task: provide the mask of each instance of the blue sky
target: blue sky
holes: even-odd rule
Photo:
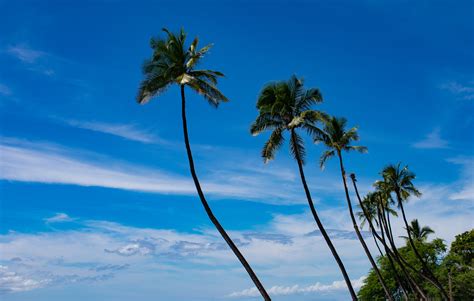
[[[149,37],[161,34],[161,27],[177,30],[183,26],[192,38],[198,34],[202,44],[215,43],[202,65],[227,74],[218,86],[232,100],[216,109],[188,90],[188,122],[198,173],[215,213],[242,249],[275,300],[346,300],[348,296],[339,272],[306,207],[295,164],[284,147],[270,164],[264,165],[259,155],[266,136],[250,137],[248,127],[256,116],[255,100],[264,83],[286,79],[293,74],[304,77],[306,87],[319,87],[325,100],[317,109],[348,118],[350,124],[360,126],[361,144],[369,147],[369,153],[346,155],[347,170],[358,174],[362,192],[368,192],[384,164],[401,161],[415,171],[423,197],[408,202],[408,216],[432,227],[438,236],[450,242],[454,235],[473,227],[474,175],[473,109],[474,95],[474,44],[473,5],[471,1],[307,1],[292,2],[276,1],[131,2],[123,1],[0,1],[0,292],[2,300],[115,300],[256,300],[252,283],[208,221],[190,181],[182,138],[178,88],[174,87],[147,105],[139,106],[135,101],[143,60],[150,55]],[[306,172],[317,206],[355,285],[359,286],[370,266],[351,230],[337,166],[333,161],[321,172],[316,164],[322,147],[307,143],[308,153]],[[402,230],[400,221],[395,221],[399,234]]]

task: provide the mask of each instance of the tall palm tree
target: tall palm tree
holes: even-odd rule
[[[427,226],[421,227],[417,219],[413,219],[410,224],[408,231],[409,231],[414,241],[424,241],[427,239],[428,235],[434,233],[434,230]],[[408,236],[399,236],[401,237],[407,240],[408,240]]]
[[[314,139],[316,143],[322,142],[326,146],[327,150],[323,152],[320,161],[320,167],[324,168],[325,162],[330,158],[336,155],[339,159],[341,173],[347,204],[354,229],[361,244],[375,272],[388,300],[393,300],[391,295],[379,270],[376,263],[361,234],[356,221],[351,202],[347,185],[345,168],[343,163],[342,152],[357,151],[363,153],[367,153],[367,148],[364,146],[358,146],[352,145],[352,141],[358,141],[359,137],[356,127],[346,129],[347,120],[344,118],[339,118],[332,116],[323,121],[324,126],[322,130],[314,132]]]
[[[356,294],[353,288],[345,268],[318,215],[313,202],[306,180],[303,167],[305,156],[305,149],[303,139],[298,133],[298,130],[302,130],[311,135],[320,131],[315,124],[322,119],[325,114],[311,109],[313,104],[322,102],[322,95],[318,89],[312,89],[304,90],[303,81],[295,76],[293,76],[287,81],[282,81],[269,84],[265,86],[258,97],[257,108],[259,111],[259,115],[253,123],[250,130],[253,135],[257,135],[266,130],[272,131],[268,141],[264,145],[262,152],[262,156],[265,162],[273,159],[277,150],[283,145],[284,139],[284,134],[287,130],[290,136],[290,140],[289,144],[291,152],[298,165],[300,176],[310,209],[319,229],[331,251],[333,256],[338,264],[353,300],[357,300]]]
[[[413,195],[417,197],[421,197],[421,192],[414,186],[413,181],[415,178],[415,174],[409,170],[407,166],[401,167],[400,162],[396,165],[391,164],[385,167],[382,172],[383,180],[378,185],[382,190],[388,193],[395,193],[397,204],[400,209],[408,236],[409,243],[418,259],[423,267],[423,271],[433,282],[437,288],[438,288],[445,299],[449,299],[447,293],[439,281],[429,268],[425,261],[420,254],[415,245],[411,234],[409,230],[409,225],[406,216],[403,204],[404,202],[408,201],[409,197]]]
[[[177,84],[180,88],[181,96],[181,115],[183,127],[184,140],[188,158],[190,171],[198,194],[202,204],[209,218],[246,270],[252,280],[265,300],[271,300],[260,281],[242,254],[214,215],[205,197],[196,173],[191,149],[188,134],[186,115],[185,87],[187,86],[205,98],[212,106],[216,107],[221,103],[229,100],[217,89],[217,78],[224,76],[221,72],[210,70],[196,68],[198,64],[211,47],[211,45],[198,49],[198,38],[196,37],[192,42],[189,47],[185,47],[186,34],[183,29],[177,34],[172,33],[166,29],[162,30],[167,34],[166,38],[153,38],[150,44],[153,51],[152,57],[144,63],[143,68],[144,78],[140,85],[137,98],[138,104],[143,104],[161,93],[167,88],[173,84]]]

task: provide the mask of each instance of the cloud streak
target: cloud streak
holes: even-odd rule
[[[91,187],[100,187],[163,194],[186,195],[195,195],[195,188],[189,177],[167,171],[147,168],[127,163],[120,163],[102,156],[95,159],[87,159],[82,156],[80,151],[72,150],[49,144],[28,142],[6,138],[0,146],[0,179],[12,181],[31,182],[50,184],[64,184]],[[209,180],[206,176],[202,180],[202,185],[207,194],[220,198],[236,198],[271,203],[299,203],[303,201],[298,186],[291,183],[285,178],[270,178],[267,171],[258,173],[253,170],[249,171],[244,168],[230,171],[222,169],[217,172],[208,172]]]
[[[441,89],[450,91],[453,94],[463,99],[470,100],[474,99],[474,86],[472,82],[471,83],[467,85],[459,83],[455,81],[451,81],[441,85]]]
[[[99,122],[80,121],[74,120],[67,120],[66,123],[71,126],[79,128],[112,135],[120,137],[128,140],[141,142],[144,143],[151,143],[168,144],[168,142],[146,131],[140,129],[136,126],[132,124],[114,124]]]
[[[420,141],[417,142],[412,145],[414,148],[423,149],[444,149],[449,148],[449,144],[447,140],[441,138],[440,132],[440,128],[438,127],[431,132],[425,136],[425,138]]]

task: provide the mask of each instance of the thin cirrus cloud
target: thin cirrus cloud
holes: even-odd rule
[[[425,138],[417,142],[412,145],[414,148],[423,149],[444,149],[449,148],[449,144],[447,140],[443,139],[440,134],[441,130],[438,126],[437,128],[436,128],[425,136]]]
[[[74,127],[93,131],[116,136],[129,140],[134,141],[145,143],[149,143],[168,144],[166,140],[160,138],[155,135],[143,130],[139,129],[135,125],[131,124],[115,124],[99,122],[95,122],[72,120],[65,120],[64,122],[68,125]]]
[[[186,195],[195,195],[195,188],[189,177],[167,171],[148,168],[127,163],[119,163],[113,160],[102,157],[98,159],[84,159],[81,152],[50,144],[26,142],[22,140],[4,138],[0,148],[0,179],[12,181],[31,182],[50,184],[64,184],[127,190],[163,194]],[[269,203],[301,203],[302,199],[298,187],[292,184],[287,184],[287,179],[275,178],[269,178],[265,172],[257,173],[244,170],[234,170],[213,175],[211,172],[212,179],[203,178],[202,185],[208,194],[219,197],[245,199]],[[283,191],[275,188],[284,186],[288,188]]]
[[[470,100],[474,99],[474,82],[470,82],[469,84],[462,84],[456,81],[450,81],[442,85],[441,84],[441,89],[449,91],[453,94],[463,99]]]
[[[42,51],[32,49],[29,47],[25,45],[12,45],[8,47],[7,46],[6,52],[21,61],[25,63],[32,64],[36,62],[37,60],[46,55],[46,53]]]

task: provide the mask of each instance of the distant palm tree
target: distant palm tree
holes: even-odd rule
[[[330,158],[336,155],[339,159],[341,173],[347,204],[354,229],[361,244],[369,260],[388,299],[392,300],[391,295],[379,270],[376,263],[361,234],[355,218],[347,185],[345,168],[343,163],[342,152],[357,151],[363,153],[367,153],[367,148],[364,146],[356,146],[352,145],[352,141],[358,141],[359,137],[356,127],[346,129],[347,120],[344,118],[338,118],[333,116],[323,120],[324,128],[320,131],[315,131],[314,136],[313,137],[316,143],[322,142],[327,148],[323,153],[320,160],[320,166],[323,170],[326,161]]]
[[[387,193],[395,193],[397,204],[401,211],[403,219],[408,236],[408,240],[416,256],[422,265],[423,266],[423,270],[426,274],[438,288],[445,299],[449,299],[445,290],[439,281],[429,268],[414,244],[412,236],[409,230],[410,228],[406,216],[403,203],[407,201],[412,194],[417,197],[421,197],[421,192],[414,186],[413,181],[415,178],[415,174],[409,170],[407,166],[402,168],[400,162],[396,165],[388,165],[382,170],[383,181],[378,183],[379,188]]]
[[[258,98],[257,105],[259,112],[258,116],[251,126],[250,130],[253,135],[257,135],[266,130],[272,131],[268,141],[263,145],[262,156],[265,162],[273,159],[277,150],[283,145],[284,139],[284,134],[287,130],[290,135],[290,150],[298,165],[300,176],[310,209],[319,229],[331,251],[342,273],[353,300],[357,300],[356,295],[344,266],[323,225],[316,211],[305,177],[303,168],[305,156],[305,151],[303,139],[296,131],[300,129],[311,135],[321,131],[314,124],[323,119],[324,113],[310,109],[313,104],[322,102],[322,96],[318,89],[312,89],[304,90],[303,81],[295,76],[293,76],[287,81],[282,81],[266,85],[261,92]]]
[[[137,99],[138,103],[143,104],[149,101],[152,97],[157,96],[174,83],[180,87],[181,96],[182,112],[181,116],[182,120],[184,138],[189,164],[191,174],[199,197],[209,218],[244,267],[261,294],[265,300],[271,300],[261,283],[244,257],[214,215],[204,195],[195,170],[188,134],[185,105],[185,87],[187,86],[205,98],[212,106],[216,107],[221,103],[229,100],[217,89],[217,78],[224,76],[221,72],[210,70],[195,69],[197,65],[210,48],[211,44],[198,50],[198,38],[194,39],[188,48],[185,46],[186,34],[183,29],[177,34],[172,33],[166,29],[162,29],[168,36],[165,38],[153,38],[150,43],[153,50],[152,57],[144,63],[143,68],[144,78],[140,85]]]
[[[418,241],[424,241],[427,239],[428,235],[434,233],[434,229],[433,231],[429,226],[420,227],[419,223],[417,219],[413,219],[415,220],[412,220],[408,230],[410,233],[413,240]],[[400,236],[408,241],[409,238],[406,236]]]

